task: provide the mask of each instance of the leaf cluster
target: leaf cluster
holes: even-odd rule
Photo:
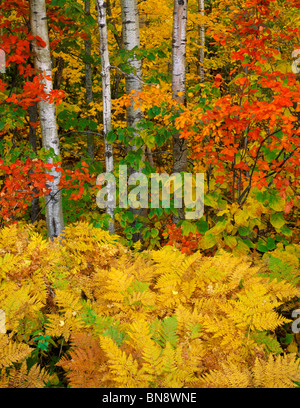
[[[283,348],[276,336],[276,330],[292,322],[278,311],[292,300],[299,297],[299,289],[286,280],[270,279],[262,273],[266,271],[266,264],[259,260],[255,266],[249,257],[238,258],[222,250],[213,257],[206,257],[197,252],[188,256],[170,245],[156,251],[131,251],[120,244],[119,238],[82,221],[66,228],[63,241],[47,242],[29,226],[13,225],[0,231],[1,290],[0,305],[6,316],[6,333],[1,334],[0,340],[2,344],[0,357],[1,372],[0,377],[1,386],[27,387],[55,386],[88,387],[176,387],[253,387],[293,387],[295,381],[300,381],[299,357]],[[52,342],[61,346],[54,365],[50,351]]]

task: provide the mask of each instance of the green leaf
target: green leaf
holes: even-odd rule
[[[268,193],[265,191],[259,191],[258,193],[257,191],[256,197],[257,201],[263,204],[268,200]]]
[[[271,214],[270,221],[273,226],[277,229],[279,229],[285,224],[285,220],[282,213],[273,213],[275,214]]]
[[[270,196],[268,198],[269,202],[269,207],[275,211],[283,211],[285,203],[285,201],[279,196],[277,192],[274,193],[268,195]]]
[[[282,349],[278,341],[270,336],[265,332],[259,332],[257,333],[253,333],[252,336],[255,342],[259,344],[263,344],[264,345],[267,352],[270,352],[277,355],[282,353]]]
[[[148,240],[149,239],[151,235],[151,231],[148,229],[146,230],[142,233],[142,235],[144,240]]]
[[[209,227],[207,222],[202,218],[200,218],[196,223],[198,230],[199,233],[204,234],[208,231]]]
[[[285,345],[289,345],[293,340],[294,336],[294,334],[290,333],[292,334],[286,333],[286,336],[285,337],[281,337],[280,340],[281,343]]]
[[[251,234],[251,232],[249,228],[248,227],[240,226],[239,228],[238,226],[238,231],[241,236],[246,236]]]
[[[117,134],[113,131],[109,131],[106,136],[106,139],[108,143],[113,143],[117,138]]]
[[[245,244],[250,248],[254,248],[255,246],[252,241],[248,238],[247,239],[243,239],[243,243]]]
[[[208,231],[203,237],[202,242],[203,249],[208,249],[212,247],[216,244],[216,238],[214,234],[212,234]]]
[[[224,231],[226,228],[229,222],[227,218],[225,218],[222,220],[217,222],[215,226],[210,230],[211,233],[217,235]]]
[[[156,229],[152,229],[151,232],[151,236],[152,238],[156,238],[158,236],[159,232],[160,231]]]
[[[237,239],[235,237],[231,236],[224,236],[224,241],[227,246],[232,249],[233,248],[237,246]]]
[[[280,232],[284,235],[290,237],[291,237],[293,233],[291,229],[290,229],[286,226],[284,224],[284,226],[280,228]]]
[[[104,331],[103,336],[109,337],[110,338],[120,347],[124,340],[128,337],[126,333],[122,331],[118,331],[120,330],[116,327],[112,326],[106,330]]]
[[[209,194],[205,194],[204,200],[205,206],[209,206],[213,208],[218,208],[218,197],[216,197],[211,193],[207,193]]]
[[[275,240],[273,238],[269,237],[267,240],[267,245],[266,245],[268,250],[272,250],[276,248]]]
[[[267,252],[268,250],[268,249],[264,241],[260,240],[259,241],[257,247],[258,251],[263,252]]]
[[[153,107],[149,109],[148,114],[149,118],[151,119],[157,116],[161,113],[161,108],[156,106],[153,106]]]
[[[132,212],[130,211],[125,211],[127,212],[123,214],[122,218],[127,221],[131,223],[134,221],[134,216]]]
[[[172,317],[167,317],[162,321],[160,333],[161,337],[160,340],[160,344],[164,347],[166,343],[167,342],[168,342],[175,348],[177,344],[178,340],[177,331],[177,317],[175,316],[170,316]]]
[[[195,223],[194,225],[192,222],[186,220],[184,221],[183,221],[181,225],[182,229],[182,232],[184,236],[188,236],[191,231],[193,234],[197,231],[197,227]]]

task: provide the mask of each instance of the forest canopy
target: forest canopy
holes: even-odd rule
[[[0,7],[0,320],[5,315],[5,330],[0,331],[0,387],[253,387],[294,387],[300,382],[298,335],[291,323],[291,315],[299,306],[300,235],[300,1],[294,0],[2,0]]]

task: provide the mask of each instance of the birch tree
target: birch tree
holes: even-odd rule
[[[137,0],[121,0],[122,26],[123,42],[124,50],[130,51],[136,47],[140,48],[139,23],[139,18]],[[142,62],[134,56],[128,60],[128,64],[132,67],[132,74],[126,75],[126,93],[129,94],[133,91],[138,91],[142,92]],[[142,117],[142,111],[139,109],[134,109],[133,101],[126,111],[127,119],[127,126],[137,128],[137,123]],[[135,149],[135,145],[129,148]]]
[[[93,101],[92,77],[91,63],[87,60],[85,64],[85,77],[86,99],[86,103],[88,107]],[[91,133],[87,133],[87,150],[89,158],[94,158],[94,135]],[[87,38],[84,42],[85,52],[85,56],[90,59],[91,56],[91,40]],[[85,0],[85,14],[87,17],[91,15],[90,10],[90,0]]]
[[[103,121],[103,128],[105,147],[105,151],[106,173],[113,172],[113,145],[108,143],[107,142],[107,133],[112,130],[111,119],[111,94],[110,67],[107,35],[106,2],[103,0],[97,0],[98,22],[100,41],[100,51],[102,70],[101,74],[102,76]],[[109,229],[110,233],[115,233],[114,220],[114,191],[113,193],[114,185],[110,182],[107,183],[107,191],[108,195],[107,200],[108,201],[107,212],[111,218],[109,222]]]
[[[204,63],[205,43],[205,26],[203,22],[199,27],[199,37],[200,43],[199,54],[199,58],[198,73],[200,77],[200,81],[202,84],[205,80],[204,71]],[[198,9],[201,16],[204,16],[205,2],[204,0],[198,0]]]
[[[33,197],[33,198],[31,202],[31,221],[34,222],[37,220],[40,213],[39,197]],[[30,125],[29,136],[29,141],[33,152],[37,153],[37,133],[36,128]],[[38,119],[38,112],[37,103],[32,104],[28,109],[29,119],[29,123],[36,123]],[[35,194],[38,190],[35,186],[34,191]]]
[[[30,23],[33,36],[38,36],[43,40],[46,45],[44,46],[39,45],[35,39],[32,44],[34,55],[34,64],[38,72],[44,73],[52,79],[43,78],[44,90],[48,95],[53,88],[50,51],[47,20],[46,5],[45,0],[30,0]],[[64,223],[62,207],[62,196],[58,186],[60,181],[60,173],[54,170],[49,170],[49,174],[53,176],[53,181],[49,181],[47,185],[51,191],[45,196],[46,206],[46,218],[48,234],[51,239],[59,235],[64,230]],[[55,158],[60,157],[60,150],[56,119],[55,105],[46,101],[39,101],[38,105],[40,122],[43,148],[48,151],[52,149],[56,157],[49,157],[47,162],[53,163]]]
[[[125,50],[130,51],[136,47],[140,48],[139,23],[139,16],[137,0],[121,0],[122,27],[123,45]],[[143,89],[142,84],[142,62],[134,55],[128,59],[128,63],[132,69],[131,73],[125,77],[126,85],[126,93],[129,94],[133,91],[137,91],[142,92]],[[134,136],[138,134],[137,124],[141,119],[143,115],[140,109],[136,109],[135,110],[133,101],[132,100],[131,105],[126,108],[126,113],[127,127],[132,127],[135,129]],[[144,211],[143,209],[129,209],[135,215],[142,215]],[[140,233],[133,233],[133,241],[135,242],[141,239]],[[135,145],[129,145],[127,150],[137,150]],[[133,173],[133,169],[129,168],[129,173]],[[133,222],[132,226],[134,226]]]
[[[188,0],[174,0],[173,22],[172,45],[172,99],[186,106],[186,35],[187,13]],[[187,140],[183,138],[180,138],[180,133],[173,133],[173,173],[179,173],[187,170]],[[178,217],[173,217],[174,224],[180,219],[184,219],[184,208],[178,208]]]
[[[174,0],[173,24],[172,45],[172,98],[176,101],[186,106],[186,34],[187,12],[187,0]],[[173,136],[173,172],[179,172],[186,171],[187,167],[187,141],[183,138],[179,138],[180,134],[176,132]]]

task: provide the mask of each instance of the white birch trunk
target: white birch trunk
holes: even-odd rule
[[[121,0],[122,19],[123,41],[124,49],[129,51],[136,47],[140,47],[139,26],[139,18],[137,0]],[[133,75],[128,75],[126,78],[126,93],[129,94],[133,91],[137,91],[142,92],[142,62],[134,57],[128,60],[128,62],[133,69]],[[127,109],[127,126],[136,128],[137,123],[142,117],[142,113],[140,109],[134,109],[133,101]],[[131,148],[135,149],[135,145]]]
[[[110,67],[108,46],[107,29],[106,8],[107,6],[105,0],[97,0],[98,18],[98,23],[100,39],[100,50],[102,69],[101,75],[102,75],[103,120],[105,148],[105,152],[106,172],[113,172],[114,165],[113,164],[113,145],[108,143],[106,137],[108,132],[112,130],[111,119],[111,94],[110,71]],[[107,212],[111,218],[109,222],[109,229],[110,233],[115,233],[114,218],[114,198],[113,193],[114,185],[108,181],[107,190],[108,195],[107,200],[108,201]]]
[[[186,36],[187,12],[188,0],[174,0],[173,24],[172,45],[172,98],[176,101],[186,106]],[[180,138],[180,133],[173,133],[173,172],[176,173],[185,172],[187,169],[187,140],[183,138]],[[176,224],[181,219],[185,219],[185,213],[184,208],[178,208],[178,216],[173,216],[173,222]]]
[[[136,47],[140,48],[139,23],[139,16],[137,0],[121,0],[122,28],[123,43],[124,49],[129,51]],[[133,91],[137,91],[142,92],[143,88],[142,83],[142,62],[134,56],[127,61],[133,69],[133,73],[126,76],[126,93],[129,94]],[[140,109],[134,109],[134,103],[132,101],[130,106],[126,108],[127,127],[134,127],[136,136],[138,134],[137,123],[141,120],[143,115]],[[129,209],[135,215],[142,215],[145,213],[145,209]],[[133,233],[133,242],[136,242],[141,239],[140,233]],[[130,145],[127,149],[137,150],[135,145]],[[135,172],[133,168],[129,168],[129,174]],[[141,172],[140,168],[137,172]],[[135,222],[131,225],[134,226]]]
[[[173,27],[172,50],[172,95],[173,99],[186,106],[186,35],[187,13],[187,0],[174,0]],[[183,138],[179,139],[179,133],[173,134],[173,172],[179,172],[186,171],[187,167],[187,141]]]
[[[91,64],[87,61],[85,64],[85,79],[86,97],[86,101],[87,105],[88,105],[93,102],[92,76]],[[88,156],[93,159],[94,157],[94,135],[91,133],[87,133],[87,148]],[[91,55],[91,41],[92,40],[88,39],[84,41],[85,51],[85,55],[88,57],[92,56]],[[86,17],[91,15],[90,10],[90,0],[85,0],[85,13]]]
[[[200,77],[200,81],[202,84],[205,80],[204,71],[204,63],[205,43],[205,25],[201,23],[199,30],[200,47],[199,52],[199,65],[198,72]],[[205,0],[199,0],[198,5],[198,7],[200,15],[204,16],[205,2]]]
[[[38,45],[34,39],[32,43],[34,55],[35,68],[40,72],[44,73],[52,78],[51,62],[48,32],[46,7],[45,0],[30,0],[30,23],[33,36],[38,36],[46,43],[45,47]],[[60,173],[50,169],[49,174],[54,175],[54,180],[46,184],[52,190],[49,194],[45,196],[46,206],[46,218],[48,234],[51,239],[59,235],[64,230],[64,224],[62,206],[62,197],[58,187],[60,180]],[[53,149],[55,155],[59,158],[60,154],[59,139],[57,129],[55,107],[54,103],[40,101],[38,104],[42,138],[43,147],[47,150]],[[45,86],[44,91],[49,94],[53,87],[52,80],[42,79]],[[48,160],[49,163],[53,163],[54,159],[50,157]]]

